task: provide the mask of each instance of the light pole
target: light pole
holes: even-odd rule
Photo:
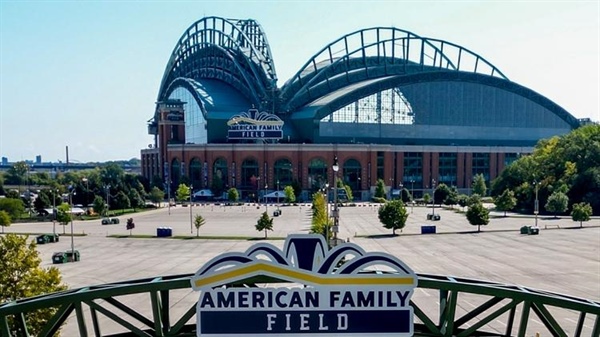
[[[190,203],[189,207],[190,227],[190,233],[193,233],[192,224],[192,206],[193,208],[192,198],[193,186],[191,183],[189,188],[190,192]]]
[[[534,206],[535,224],[536,229],[538,226],[538,221],[539,205],[538,194],[539,186],[539,182],[535,181],[533,183],[535,187],[535,199]]]
[[[339,214],[337,198],[338,198],[337,177],[337,173],[339,169],[338,160],[337,156],[334,156],[334,162],[332,168],[334,172],[334,207],[332,215],[334,219],[333,229],[332,227],[333,235],[333,246],[337,246],[337,234],[339,231]]]
[[[265,211],[268,215],[268,205],[267,198],[266,194],[267,196],[267,190],[268,186],[265,182],[264,191],[264,195],[265,207]]]
[[[55,239],[56,235],[55,227],[57,211],[56,209],[56,205],[55,198],[57,192],[58,194],[58,190],[52,190],[53,200],[53,211],[52,215],[53,229],[53,236]]]
[[[279,211],[279,180],[278,178],[276,184],[277,182],[277,211]]]
[[[432,180],[432,219],[435,215],[435,186],[436,182],[433,178]]]
[[[328,249],[329,247],[329,212],[328,191],[329,185],[327,182],[321,190],[322,193],[324,197],[326,204],[326,216],[325,233],[325,237]]]
[[[71,223],[71,262],[75,262],[75,258],[74,241],[74,236],[73,217],[73,205],[72,196],[77,193],[75,193],[75,189],[69,192],[69,197],[71,212],[70,211]]]
[[[411,213],[413,213],[415,200],[414,199],[414,179],[412,179],[410,180],[411,186]]]
[[[88,180],[85,176],[83,179],[82,177],[82,181],[86,184],[86,188],[84,201],[85,203],[86,211],[89,215],[89,205],[88,198],[89,189]]]
[[[399,189],[399,196],[400,200],[404,203],[403,196],[403,185],[401,181],[398,185]]]
[[[108,185],[105,185],[104,188],[106,192],[106,215],[104,215],[108,218],[109,217],[108,213],[109,209],[109,203],[110,187],[112,186]]]

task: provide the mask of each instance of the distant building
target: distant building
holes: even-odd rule
[[[38,165],[42,163],[42,157],[41,155],[37,155],[36,157],[35,164],[39,164]]]
[[[410,188],[418,197],[439,183],[456,186],[465,193],[470,188],[474,175],[482,174],[488,182],[498,176],[505,166],[523,154],[531,153],[538,139],[564,134],[580,126],[579,121],[556,103],[530,89],[511,81],[495,66],[474,52],[450,42],[426,38],[401,29],[380,27],[360,30],[337,39],[312,57],[283,86],[278,86],[275,66],[265,33],[256,21],[208,17],[193,23],[178,41],[170,57],[159,88],[155,112],[148,123],[148,133],[154,136],[154,143],[141,151],[143,175],[152,180],[160,179],[174,190],[180,182],[191,182],[195,190],[210,188],[216,193],[235,186],[245,198],[253,198],[297,182],[306,198],[334,181],[334,158],[338,159],[337,178],[351,187],[357,199],[369,199],[379,178],[389,189]]]
[[[8,158],[6,157],[2,157],[1,160],[1,165],[6,166],[4,165],[8,165]]]

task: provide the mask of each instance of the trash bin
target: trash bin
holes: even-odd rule
[[[436,226],[434,225],[424,225],[422,226],[421,227],[421,234],[435,234],[436,232]]]
[[[112,223],[111,222],[109,218],[104,218],[101,220],[101,224],[103,225],[107,225]]]
[[[529,232],[529,230],[530,226],[522,226],[520,229],[520,234],[528,234]]]
[[[277,210],[273,212],[273,216],[276,217],[280,216],[279,215],[279,213]]]
[[[539,227],[535,227],[531,226],[533,227],[529,227],[528,234],[529,235],[539,235]]]
[[[171,227],[167,227],[165,230],[165,236],[167,237],[171,237],[172,235],[172,229]]]
[[[54,252],[52,256],[52,260],[53,264],[59,264],[67,262],[67,258],[65,253],[63,252]]]
[[[117,218],[113,218],[110,220],[112,224],[119,224],[120,222],[121,221]]]
[[[436,214],[432,216],[432,220],[434,221],[438,221],[441,220],[441,216],[438,214]]]
[[[36,237],[36,243],[39,244],[45,244],[49,242],[49,238],[44,234],[43,234]]]
[[[68,262],[75,262],[80,261],[80,254],[78,250],[70,251],[70,250],[65,252],[66,258]]]
[[[57,242],[59,242],[59,238],[58,234],[46,234],[47,238],[48,238],[48,242],[52,243]]]
[[[432,220],[433,215],[431,214],[427,214],[427,220]]]

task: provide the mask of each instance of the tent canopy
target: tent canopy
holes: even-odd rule
[[[285,198],[285,193],[282,191],[276,191],[269,193],[265,195],[264,194],[264,198]]]
[[[203,190],[196,191],[193,195],[193,197],[213,197],[214,195],[210,189],[201,189]]]

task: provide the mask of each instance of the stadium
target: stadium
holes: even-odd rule
[[[333,163],[337,158],[339,170],[336,176],[352,188],[356,200],[369,200],[377,180],[382,178],[390,195],[405,187],[418,197],[439,183],[455,186],[462,192],[468,192],[475,174],[483,174],[488,183],[521,154],[531,153],[538,139],[564,134],[581,125],[578,120],[551,100],[511,80],[497,67],[475,52],[451,42],[422,36],[397,28],[378,27],[362,29],[343,36],[320,49],[284,84],[280,85],[267,37],[259,23],[250,19],[239,20],[216,17],[205,17],[192,24],[178,40],[166,66],[159,90],[154,114],[148,122],[148,133],[154,137],[154,142],[141,151],[142,173],[148,179],[162,182],[173,190],[181,181],[192,185],[195,191],[210,189],[217,194],[231,187],[237,188],[245,200],[295,184],[300,187],[304,198],[334,181]]]

